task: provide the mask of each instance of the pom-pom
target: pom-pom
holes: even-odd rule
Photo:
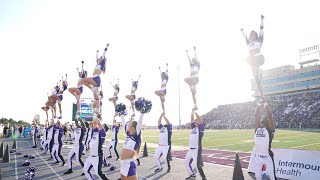
[[[144,114],[147,113],[149,113],[151,111],[152,107],[152,102],[142,97],[138,98],[135,102],[135,106],[136,110]]]
[[[27,160],[21,165],[25,166],[29,166],[30,164],[31,163]]]
[[[116,113],[125,114],[126,116],[126,105],[122,103],[120,103],[116,105],[115,110]]]
[[[146,100],[142,97],[138,98],[135,102],[135,109],[140,112],[142,108],[144,100]]]

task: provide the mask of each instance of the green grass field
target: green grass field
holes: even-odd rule
[[[254,145],[254,137],[253,139],[254,129],[250,130],[206,130],[203,139],[203,148],[211,149],[228,150],[235,151],[250,152]],[[320,151],[320,131],[316,131],[288,130],[277,129],[273,140],[272,147],[275,148],[290,148],[311,150],[315,150]],[[190,130],[178,130],[174,129],[172,137],[172,146],[188,146],[188,143]],[[158,144],[158,129],[153,130],[143,130],[143,142]],[[125,134],[121,130],[119,133],[119,139],[124,139]],[[153,152],[154,148],[148,147],[149,152]],[[120,147],[123,143],[119,143]]]

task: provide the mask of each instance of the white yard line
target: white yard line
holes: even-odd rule
[[[38,155],[47,165],[57,176],[60,180],[64,180],[59,176],[61,175],[57,174],[57,172],[47,163],[37,151],[34,150],[36,149],[33,149],[36,154],[38,154]],[[30,146],[31,146],[26,140],[25,142]]]
[[[14,155],[15,159],[15,176],[16,180],[20,179],[18,177],[17,168],[16,155],[17,154]]]

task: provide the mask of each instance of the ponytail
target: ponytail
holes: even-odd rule
[[[141,139],[140,144],[135,153],[133,157],[134,159],[138,159],[140,155],[142,143],[143,142],[143,138],[141,134],[140,137],[140,141]]]

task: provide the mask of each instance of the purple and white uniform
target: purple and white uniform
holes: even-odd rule
[[[106,135],[106,133],[104,129],[99,130],[98,128],[94,128],[93,131],[91,140],[89,144],[90,148],[90,154],[86,160],[86,161],[84,164],[83,170],[87,179],[94,179],[90,171],[91,171],[92,168],[94,168],[95,174],[99,176],[103,179],[108,179],[102,172],[101,167],[102,169],[103,159],[103,151],[102,147],[105,141]]]
[[[172,124],[162,126],[164,125],[161,124],[158,126],[159,130],[159,144],[156,150],[154,158],[159,169],[162,168],[160,160],[161,155],[162,156],[167,160],[168,166],[170,166],[168,155],[168,154],[171,149],[171,144],[172,128]]]
[[[64,164],[65,162],[63,156],[61,154],[61,149],[63,144],[62,139],[62,138],[64,131],[62,128],[58,127],[55,128],[54,137],[54,143],[51,154],[52,156],[56,161],[56,162],[60,162],[58,160],[58,155],[59,157]]]
[[[84,164],[83,161],[81,159],[82,152],[84,148],[84,146],[82,142],[83,140],[84,134],[85,136],[85,132],[82,128],[78,128],[74,130],[74,137],[75,139],[73,148],[70,151],[68,155],[67,162],[68,167],[72,170],[72,160],[75,156],[76,158],[76,159],[80,164],[83,168]]]
[[[55,129],[55,125],[50,125],[52,126],[49,126],[48,130],[47,143],[49,147],[50,153],[50,154],[52,153],[52,149],[54,144],[54,137]]]
[[[202,177],[205,177],[202,167],[203,165],[202,158],[201,153],[202,155],[202,139],[204,135],[204,132],[205,128],[203,123],[199,124],[196,124],[196,122],[192,122],[194,123],[191,123],[191,133],[189,139],[189,149],[186,155],[185,162],[185,164],[186,168],[190,175],[195,174],[194,170],[193,172],[192,163],[195,162],[196,164],[197,173],[198,171]]]
[[[119,157],[119,155],[116,148],[117,148],[118,138],[119,126],[115,125],[113,125],[111,129],[111,140],[108,145],[108,146],[107,150],[108,149],[107,153],[108,151],[107,155],[108,157],[111,156],[111,149],[113,148],[118,159]]]
[[[48,148],[47,135],[48,137],[48,128],[44,128],[43,136],[41,141],[41,145],[45,153],[47,152]]]
[[[275,180],[275,171],[274,173],[275,168],[274,167],[273,154],[271,150],[271,145],[274,135],[275,131],[268,128],[256,128],[254,138],[255,142],[254,153],[255,153],[254,160],[254,170],[256,179],[262,179],[262,170],[267,173],[267,174],[271,180]],[[264,164],[265,166],[264,171],[263,168]]]
[[[38,134],[38,127],[34,127],[33,132],[33,139],[32,137],[33,141],[33,144],[36,148],[37,146],[37,142],[36,138]]]
[[[137,151],[141,144],[141,129],[143,117],[143,115],[141,112],[139,119],[137,123],[136,129],[136,133],[133,135],[130,134],[127,130],[128,123],[124,120],[124,116],[122,114],[121,119],[126,135],[127,135],[124,145],[123,149],[127,149],[132,151],[135,152]],[[120,172],[123,176],[127,176],[127,177],[136,175],[136,166],[135,162],[132,157],[131,159],[129,159],[121,160],[120,165],[121,169]]]
[[[105,48],[104,52],[102,57],[103,57],[101,64],[98,64],[98,53],[96,59],[97,59],[97,63],[94,69],[95,70],[99,69],[100,71],[104,71],[106,65],[106,61],[105,54],[107,50],[107,48]],[[93,79],[97,85],[99,88],[101,84],[101,80],[100,75],[95,75],[94,74]]]
[[[58,94],[59,99],[58,103],[62,103],[61,102],[63,99],[63,93],[67,88],[67,86],[62,86],[59,91]]]

